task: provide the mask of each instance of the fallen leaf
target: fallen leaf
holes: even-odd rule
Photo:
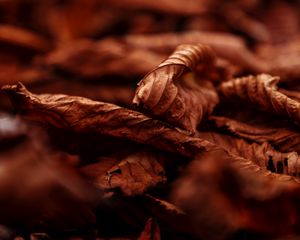
[[[233,102],[236,101],[243,101],[244,104],[249,104],[253,106],[268,112],[275,113],[287,117],[292,120],[296,122],[300,120],[299,110],[300,106],[300,103],[288,97],[282,93],[278,91],[277,84],[280,78],[276,77],[273,77],[267,74],[262,74],[255,76],[251,76],[239,78],[234,79],[234,80],[222,83],[219,88],[221,95],[226,99]]]
[[[194,70],[200,64],[210,67],[214,62],[215,58],[214,54],[210,48],[204,45],[180,45],[172,54],[155,69],[149,73],[139,82],[133,102],[138,107],[151,115],[162,119],[172,124],[190,132],[195,133],[197,125],[204,120],[206,116],[210,114],[215,106],[218,102],[218,97],[212,85],[201,83],[201,79],[195,79],[192,75],[188,77],[187,73]]]
[[[9,96],[14,106],[21,114],[27,118],[55,128],[77,133],[91,133],[101,135],[106,135],[121,138],[129,139],[135,142],[151,145],[164,150],[181,153],[186,156],[193,156],[200,151],[214,147],[210,142],[197,138],[189,136],[169,125],[163,122],[149,118],[141,113],[112,104],[94,101],[81,97],[69,96],[61,94],[32,94],[21,84],[12,86],[5,86],[2,88]]]
[[[235,156],[243,157],[243,158],[251,160],[261,168],[265,170],[268,170],[282,174],[287,174],[291,175],[298,176],[299,171],[300,157],[296,152],[292,152],[282,153],[274,149],[270,144],[266,142],[259,143],[249,143],[242,139],[232,136],[215,132],[209,131],[211,132],[202,132],[198,133],[198,137],[208,140],[226,150]]]
[[[269,142],[273,146],[280,151],[287,152],[296,151],[299,155],[300,151],[300,134],[296,130],[288,128],[284,126],[281,127],[277,126],[272,126],[272,123],[268,122],[268,124],[261,125],[256,123],[247,123],[243,122],[233,119],[225,117],[217,116],[213,116],[209,118],[214,121],[218,128],[226,128],[227,130],[235,135],[254,142],[260,143]]]
[[[140,151],[133,153],[126,157],[120,160],[120,162],[109,168],[105,172],[95,176],[93,183],[100,189],[104,191],[109,192],[119,189],[124,195],[129,196],[141,195],[149,189],[154,187],[160,183],[164,183],[166,179],[163,166],[159,163],[159,155],[154,153],[150,151]],[[90,171],[95,171],[95,167],[94,165]],[[95,166],[101,165],[100,163]]]

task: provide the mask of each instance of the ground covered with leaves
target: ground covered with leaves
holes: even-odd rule
[[[196,239],[300,239],[300,65],[300,1],[285,1],[233,0],[229,1],[203,0],[165,0],[156,2],[152,0],[66,0],[62,1],[7,0],[0,2],[0,176],[0,239],[30,240],[51,239],[112,239],[167,240]]]

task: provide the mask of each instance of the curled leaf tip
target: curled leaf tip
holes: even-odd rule
[[[214,53],[211,48],[205,45],[199,44],[192,45],[188,44],[184,44],[177,47],[173,54],[172,54],[155,69],[143,78],[138,86],[133,102],[137,107],[145,111],[151,115],[164,120],[191,133],[195,133],[197,126],[207,115],[211,113],[214,107],[218,102],[218,97],[212,85],[208,82],[202,81],[198,81],[197,75],[190,72],[196,71],[196,67],[201,64],[208,68],[214,65],[215,57]]]

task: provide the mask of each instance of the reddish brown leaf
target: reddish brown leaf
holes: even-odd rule
[[[214,121],[218,128],[225,128],[232,133],[236,135],[245,139],[259,143],[269,142],[272,145],[278,149],[283,152],[287,152],[296,151],[299,155],[300,151],[300,134],[296,130],[290,129],[284,126],[280,127],[276,126],[272,126],[269,122],[263,125],[255,123],[246,123],[229,118],[225,117],[213,116],[210,119]]]
[[[102,190],[109,192],[115,189],[120,189],[123,194],[127,196],[141,195],[150,188],[154,188],[157,184],[165,182],[166,180],[163,167],[159,162],[158,155],[153,153],[149,151],[139,151],[128,156],[124,158],[118,163],[114,166],[107,168],[104,173],[97,174],[93,181],[96,186]],[[89,168],[92,169],[88,172],[94,171],[95,165]],[[95,166],[104,166],[100,163]],[[102,169],[100,168],[97,172]],[[108,162],[109,164],[112,162]]]
[[[187,80],[187,73],[194,70],[200,64],[210,67],[213,63],[215,58],[211,49],[203,45],[180,45],[169,58],[164,61],[155,69],[146,76],[138,85],[133,103],[147,112],[156,117],[161,118],[174,125],[182,128],[192,133],[194,133],[199,122],[212,112],[213,108],[218,102],[218,98],[214,89],[209,83],[204,84],[190,76]]]
[[[136,142],[153,145],[161,149],[180,153],[184,155],[191,156],[204,149],[214,147],[214,145],[204,140],[197,138],[188,136],[165,123],[149,118],[138,112],[117,106],[112,104],[94,101],[81,97],[70,96],[59,94],[32,94],[21,84],[12,86],[6,86],[2,88],[9,96],[16,109],[28,118],[56,128],[78,133],[88,133],[101,134],[130,139]]]
[[[230,153],[236,156],[242,157],[250,160],[254,163],[258,165],[261,169],[268,170],[275,172],[298,176],[299,169],[300,159],[299,155],[295,152],[291,152],[283,153],[275,150],[270,144],[266,142],[262,142],[261,144],[253,143],[249,143],[242,139],[228,135],[222,134],[215,132],[202,132],[197,135],[203,139],[208,140],[225,149]]]
[[[277,90],[276,84],[278,83],[279,79],[278,77],[273,77],[269,75],[265,74],[260,74],[262,75],[244,77],[235,79],[231,81],[220,84],[220,92],[224,98],[233,101],[243,101],[245,105],[248,103],[265,111],[275,113],[289,118],[294,121],[299,121],[300,119],[299,111],[300,107],[300,103],[288,97],[282,93]]]

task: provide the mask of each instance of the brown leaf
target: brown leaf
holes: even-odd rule
[[[153,219],[151,217],[147,222],[143,231],[139,237],[138,240],[159,240],[161,239],[160,235],[160,231],[158,223]]]
[[[296,101],[300,102],[300,93],[299,91],[289,90],[281,88],[277,90],[279,91],[283,94]]]
[[[148,144],[164,150],[180,153],[187,156],[192,156],[201,151],[215,146],[204,140],[188,136],[167,124],[160,121],[149,118],[138,112],[117,106],[112,104],[94,101],[81,97],[69,96],[61,94],[32,94],[21,84],[12,86],[5,86],[2,88],[9,96],[14,106],[17,110],[28,118],[46,125],[71,132],[101,134],[122,138],[129,139],[139,143]]]
[[[141,195],[150,188],[154,187],[158,184],[167,181],[164,173],[164,169],[158,160],[158,155],[150,151],[139,151],[128,156],[124,158],[118,163],[116,165],[106,169],[105,174],[101,174],[97,175],[93,181],[96,186],[102,190],[109,192],[115,189],[120,189],[123,194],[127,196]]]
[[[277,126],[272,126],[272,123],[268,122],[269,123],[263,125],[255,123],[247,123],[226,117],[213,116],[209,118],[214,121],[218,128],[226,128],[230,132],[236,135],[245,139],[259,143],[269,142],[273,146],[279,150],[283,152],[287,152],[296,151],[299,155],[300,151],[300,134],[296,130],[288,128],[284,126],[281,127]]]
[[[128,85],[101,84],[89,84],[82,81],[73,81],[70,79],[65,80],[63,79],[58,79],[53,81],[45,82],[42,84],[36,84],[30,85],[30,89],[34,90],[37,93],[45,93],[43,92],[52,93],[61,93],[76,96],[80,96],[89,98],[93,100],[103,101],[105,102],[114,103],[123,106],[127,106],[131,105],[131,102],[135,91],[133,87]]]
[[[300,103],[288,97],[277,90],[276,84],[278,83],[279,79],[278,77],[273,77],[269,75],[265,74],[259,74],[261,75],[238,78],[231,81],[220,84],[220,92],[224,98],[234,102],[235,101],[242,101],[246,104],[250,104],[263,110],[269,112],[278,114],[289,118],[294,121],[298,122],[300,119],[299,111]]]
[[[261,168],[265,170],[269,170],[273,172],[281,173],[298,176],[299,169],[300,159],[299,155],[295,152],[291,152],[283,153],[276,151],[268,142],[263,142],[259,144],[255,143],[249,143],[242,139],[228,135],[222,134],[215,132],[199,132],[198,136],[211,142],[227,150],[227,151],[235,156],[243,157],[243,158],[251,160]]]
[[[138,85],[133,103],[152,115],[163,119],[172,124],[190,132],[195,133],[198,123],[211,113],[214,107],[218,102],[218,98],[212,86],[204,86],[191,76],[187,79],[187,73],[194,70],[200,63],[209,67],[213,64],[215,57],[212,51],[209,47],[202,45],[180,45],[169,58],[164,61],[155,69],[146,76]]]

